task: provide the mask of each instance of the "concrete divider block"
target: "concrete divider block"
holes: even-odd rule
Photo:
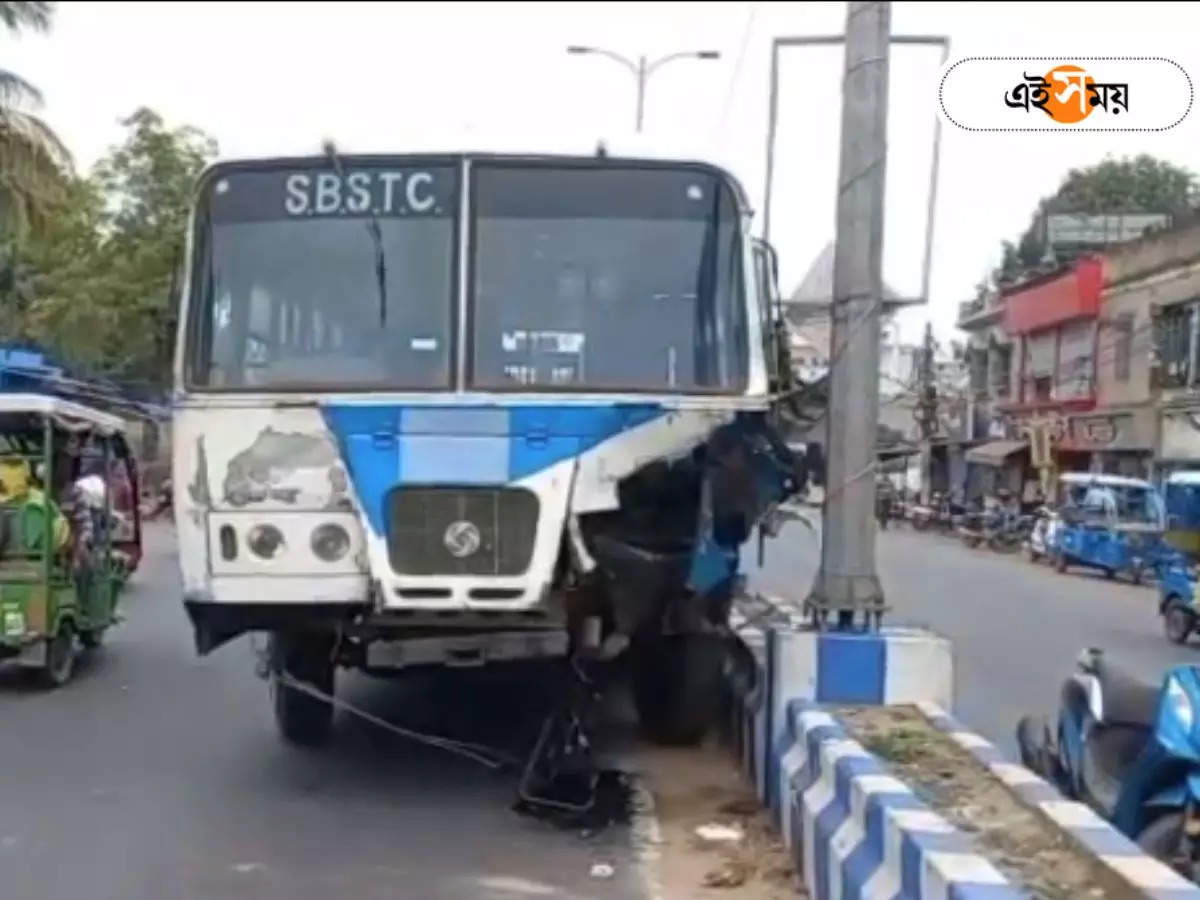
[[[884,898],[891,900],[1003,900],[1026,896],[972,848],[968,838],[926,805],[879,760],[850,738],[833,715],[818,704],[911,704],[990,770],[1004,785],[1099,860],[1112,877],[1134,895],[1160,900],[1200,900],[1200,889],[1148,855],[1081,804],[1064,799],[1055,788],[1024,767],[1010,762],[992,743],[964,728],[945,712],[953,701],[953,657],[949,640],[921,629],[888,628],[873,634],[823,632],[740,621],[734,627],[756,656],[764,689],[756,706],[735,708],[732,721],[735,744],[747,775],[757,785],[759,798],[772,812],[813,900]]]
[[[770,747],[777,749],[785,738],[787,705],[796,700],[820,703],[893,704],[928,701],[944,705],[952,703],[953,685],[952,645],[946,638],[928,631],[905,628],[885,628],[876,632],[835,632],[772,627],[766,630],[766,650],[763,676],[766,680],[766,727]],[[773,811],[779,813],[775,761],[780,757],[777,751],[762,762],[766,783],[760,786],[760,796]]]
[[[1157,900],[1200,900],[1200,889],[1162,863],[1146,854],[1138,845],[1121,834],[1086,805],[1066,799],[1051,785],[1026,767],[1009,762],[998,748],[981,736],[965,728],[939,705],[931,702],[915,704],[933,726],[947,735],[975,758],[1025,803],[1066,834],[1083,850],[1098,859],[1114,882],[1145,897]]]
[[[780,759],[780,793],[786,800],[781,831],[813,900],[843,900],[847,898],[901,898],[905,900],[945,900],[977,897],[992,900],[1015,900],[1024,896],[987,859],[973,851],[969,839],[921,801],[907,785],[889,773],[884,764],[848,736],[834,717],[807,701],[794,701],[787,706],[787,745]]]

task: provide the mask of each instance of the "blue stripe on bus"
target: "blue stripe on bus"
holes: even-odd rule
[[[664,415],[660,406],[649,403],[587,406],[441,407],[404,407],[396,405],[327,405],[322,408],[326,423],[335,438],[371,527],[380,534],[384,533],[386,494],[398,484],[504,484],[518,481],[583,452],[620,433]]]

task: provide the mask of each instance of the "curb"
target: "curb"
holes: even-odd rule
[[[843,726],[819,704],[865,702],[832,695],[819,681],[824,677],[818,665],[815,680],[802,674],[807,667],[780,660],[780,651],[808,653],[809,639],[796,640],[796,622],[784,610],[734,613],[732,627],[758,660],[761,689],[744,705],[734,704],[729,722],[734,754],[739,757],[744,773],[756,787],[760,802],[771,811],[812,900],[889,897],[889,900],[1007,900],[1026,896],[974,849],[966,835],[924,804],[883,762],[847,736]],[[995,745],[965,728],[944,710],[951,701],[941,684],[922,684],[918,672],[886,672],[886,679],[905,686],[900,696],[889,690],[883,705],[914,704],[932,725],[969,752],[1020,800],[1096,859],[1110,878],[1113,887],[1151,900],[1200,900],[1200,889],[1146,853],[1083,804],[1065,798],[1051,784],[1009,759]],[[890,660],[889,669],[930,665],[930,654],[908,651]],[[918,645],[923,634],[926,641],[945,641],[940,636],[918,631],[895,635]],[[832,694],[841,694],[850,682],[834,684]],[[946,661],[933,660],[942,671]]]
[[[813,900],[882,897],[910,900],[1017,900],[1024,897],[986,858],[972,850],[968,837],[921,801],[886,765],[850,737],[832,715],[805,701],[789,703],[788,730],[791,741],[780,760],[780,796],[787,798],[781,821],[784,840],[796,861]]]
[[[1145,852],[1084,804],[1066,799],[1055,787],[1024,766],[1009,761],[997,747],[981,736],[965,728],[936,703],[920,702],[915,705],[933,727],[945,734],[983,765],[1026,805],[1038,812],[1051,824],[1068,835],[1082,850],[1098,859],[1116,883],[1154,900],[1200,900],[1200,889]]]

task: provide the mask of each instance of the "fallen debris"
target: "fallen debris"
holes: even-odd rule
[[[717,888],[731,888],[743,886],[754,872],[747,862],[740,860],[726,860],[719,868],[712,870],[705,874],[703,881],[704,887]]]
[[[709,823],[695,827],[694,832],[703,842],[717,843],[721,842],[740,843],[744,837],[744,833],[742,829],[736,826],[725,825],[717,823]]]

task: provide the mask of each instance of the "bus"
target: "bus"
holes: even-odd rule
[[[737,179],[716,163],[642,153],[614,156],[604,145],[568,153],[345,154],[328,145],[312,156],[219,160],[198,177],[180,284],[173,418],[173,486],[185,607],[201,655],[247,632],[266,633],[275,720],[285,741],[315,744],[330,733],[337,670],[385,674],[426,666],[482,666],[583,654],[602,661],[629,654],[638,711],[649,734],[668,742],[696,741],[711,720],[715,684],[732,646],[727,618],[739,584],[739,548],[804,485],[803,465],[780,436],[791,381],[772,250],[752,236],[750,205]]]

